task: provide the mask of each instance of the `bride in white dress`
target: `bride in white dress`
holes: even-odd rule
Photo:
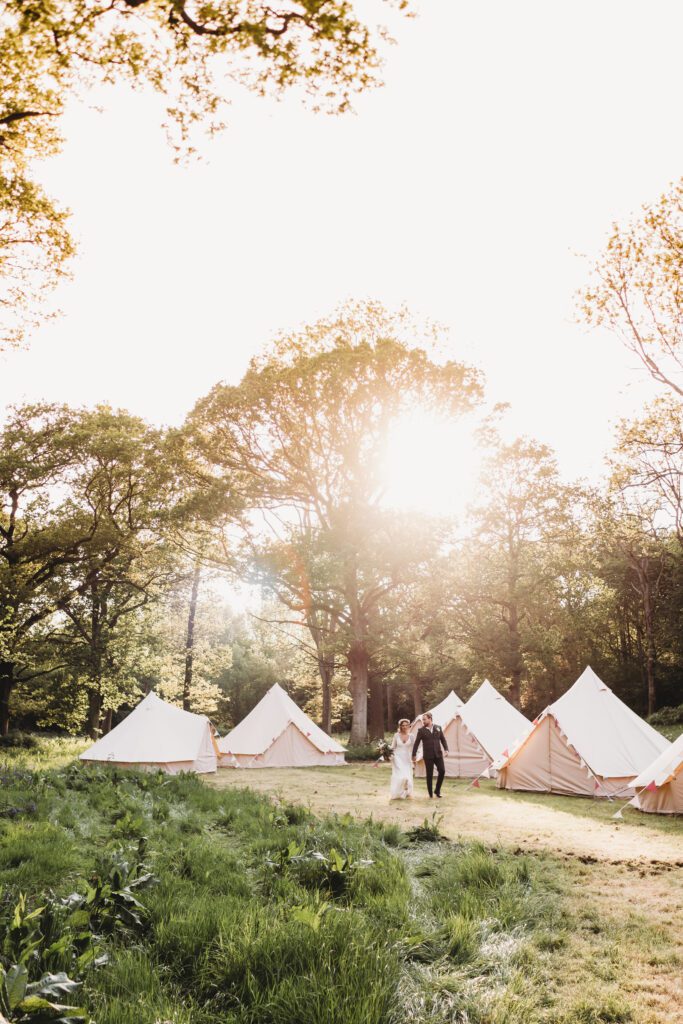
[[[398,732],[394,735],[391,746],[392,753],[393,751],[390,799],[396,799],[413,798],[413,781],[412,748],[415,736],[410,733],[410,722],[406,719],[401,719],[398,724]]]

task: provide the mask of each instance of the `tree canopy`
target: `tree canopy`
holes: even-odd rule
[[[197,125],[212,133],[222,127],[226,108],[236,88],[245,87],[261,94],[295,89],[317,109],[346,112],[354,94],[379,83],[381,72],[380,43],[387,33],[363,20],[355,0],[222,0],[194,3],[183,0],[27,0],[2,0],[0,10],[0,346],[18,343],[44,313],[46,297],[66,272],[73,249],[65,210],[42,190],[34,175],[34,161],[60,149],[60,118],[69,100],[100,84],[122,83],[155,90],[167,99],[168,125],[179,152],[192,151],[192,129]],[[407,0],[379,0],[378,5],[407,10]]]
[[[683,397],[683,202],[683,178],[673,184],[657,202],[644,207],[641,216],[625,226],[615,225],[602,256],[595,264],[592,284],[582,293],[583,309],[589,323],[608,326],[639,359],[654,379],[678,396]]]
[[[680,536],[678,400],[669,395],[635,422],[620,426],[609,474],[598,488],[562,479],[553,451],[533,438],[503,439],[490,424],[483,432],[478,498],[464,515],[434,516],[391,504],[384,469],[392,426],[419,409],[438,409],[453,418],[473,415],[484,398],[478,371],[439,351],[432,329],[419,330],[405,313],[392,315],[375,303],[353,304],[269,346],[249,367],[240,383],[216,385],[196,406],[180,429],[157,428],[122,410],[32,404],[10,411],[0,435],[0,727],[23,721],[99,734],[151,688],[184,707],[212,714],[220,728],[235,724],[277,680],[328,729],[347,729],[356,745],[378,736],[401,714],[411,717],[453,689],[466,698],[486,675],[528,715],[535,715],[576,679],[587,662],[639,712],[680,703],[683,657],[679,623],[683,586],[683,549]],[[245,620],[227,605],[225,582],[259,588],[262,606]],[[463,459],[444,449],[443,473],[462,473]]]

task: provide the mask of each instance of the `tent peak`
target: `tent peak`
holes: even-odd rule
[[[589,687],[601,690],[608,690],[610,689],[600,678],[590,665],[587,665],[583,672],[576,681],[574,686]]]

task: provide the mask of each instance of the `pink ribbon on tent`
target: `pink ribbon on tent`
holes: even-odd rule
[[[473,780],[472,785],[473,788],[480,788],[479,778],[477,778]]]
[[[656,791],[658,787],[657,786],[653,779],[645,788],[646,788],[646,790],[651,792]]]

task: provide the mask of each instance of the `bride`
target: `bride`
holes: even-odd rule
[[[394,735],[391,746],[392,754],[392,767],[390,799],[412,798],[413,792],[412,748],[414,741],[414,737],[410,732],[410,723],[408,719],[401,719],[398,724],[398,732]]]

